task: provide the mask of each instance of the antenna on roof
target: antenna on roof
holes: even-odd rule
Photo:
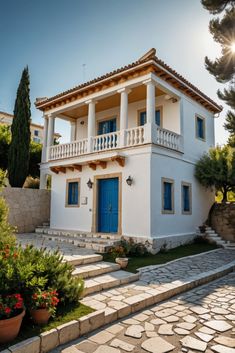
[[[86,63],[82,64],[82,70],[83,80],[83,84],[86,80],[86,64],[84,64]]]

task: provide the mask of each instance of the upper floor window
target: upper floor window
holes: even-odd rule
[[[79,193],[80,179],[74,179],[70,180],[67,180],[66,193],[66,206],[71,206],[71,207],[75,206],[79,206]]]
[[[114,119],[104,120],[99,122],[98,125],[98,135],[101,135],[113,132],[117,131],[116,130],[116,118],[112,118]]]
[[[162,178],[162,213],[174,213],[174,182],[172,179],[168,179]]]
[[[188,183],[182,182],[181,188],[182,196],[182,213],[185,214],[191,214],[192,210],[192,188],[190,183]]]
[[[155,121],[156,125],[160,126],[158,127],[162,126],[162,109],[160,108],[156,108],[155,113]],[[141,111],[139,114],[139,125],[141,126],[145,124],[146,124],[147,119],[146,115],[146,111]]]
[[[196,136],[198,139],[205,140],[205,118],[203,118],[199,116],[196,115]]]
[[[38,130],[34,130],[34,136],[39,136],[39,131]]]

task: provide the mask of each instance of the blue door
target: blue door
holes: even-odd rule
[[[98,232],[111,233],[117,233],[118,229],[118,193],[119,195],[118,188],[118,178],[111,178],[109,179],[102,179],[98,180]]]

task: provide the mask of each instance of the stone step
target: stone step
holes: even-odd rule
[[[39,226],[35,229],[35,233],[50,235],[59,236],[65,236],[77,238],[82,238],[86,237],[87,238],[101,239],[112,240],[120,240],[120,235],[107,233],[109,234],[103,233],[92,233],[86,232],[88,233],[83,232],[68,230],[62,230],[54,229],[47,227]]]
[[[70,255],[64,256],[64,261],[65,261],[74,266],[76,266],[90,264],[99,262],[103,260],[103,256],[98,254],[92,254],[88,255],[74,255],[68,256]]]
[[[106,253],[111,247],[116,245],[119,244],[119,241],[106,240],[98,238],[97,239],[88,237],[88,238],[73,238],[68,237],[56,236],[42,234],[42,237],[48,240],[54,241],[58,243],[65,243],[72,244],[75,246],[82,248],[90,249],[96,251],[94,252],[102,253]]]
[[[208,238],[213,239],[217,240],[215,239],[221,239],[220,235],[219,237],[218,234],[213,234],[215,235],[208,235]]]
[[[102,275],[103,274],[120,270],[120,265],[119,265],[115,263],[111,263],[102,261],[94,264],[82,265],[74,268],[76,269],[73,272],[73,276],[76,276],[84,278],[84,279]]]
[[[212,235],[217,233],[213,230],[208,231],[204,232],[209,235]]]
[[[98,292],[116,287],[122,285],[137,281],[138,280],[140,275],[139,273],[135,274],[127,272],[122,270],[118,270],[118,271],[95,277],[91,279],[85,279],[85,285],[84,296]]]

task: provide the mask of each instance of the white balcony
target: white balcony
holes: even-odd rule
[[[64,144],[55,145],[48,148],[48,161],[81,156],[86,154],[110,150],[114,150],[127,147],[132,147],[145,144],[150,143],[148,136],[147,125],[124,130],[124,143],[125,144],[121,145],[120,140],[120,131],[110,133],[96,136],[91,138],[91,149],[88,153],[88,138]],[[153,133],[153,139],[152,143],[178,152],[182,152],[182,140],[181,135],[171,131],[155,126]]]

